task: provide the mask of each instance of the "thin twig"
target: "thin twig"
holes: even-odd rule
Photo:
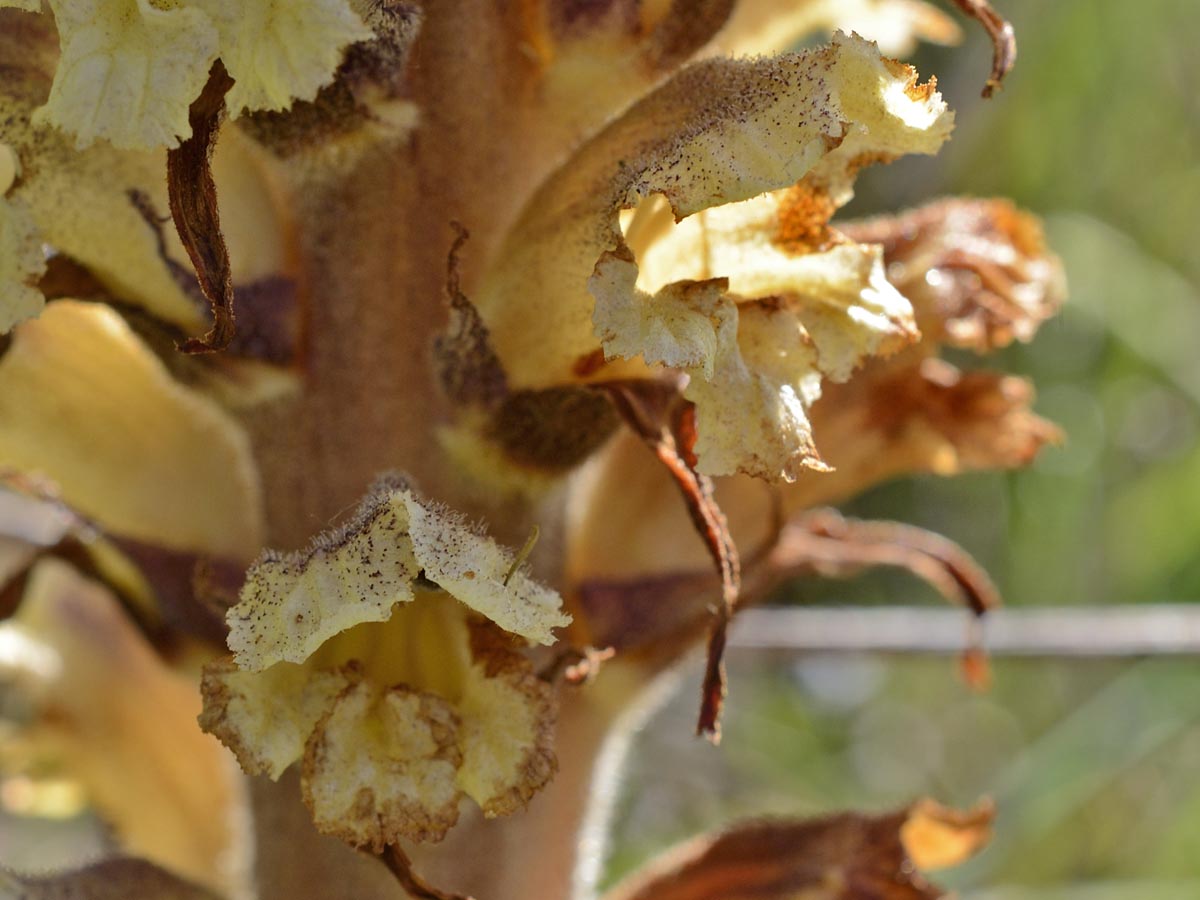
[[[694,526],[706,545],[722,584],[721,602],[714,607],[708,643],[708,653],[696,733],[716,744],[720,739],[720,719],[727,691],[727,682],[723,659],[728,626],[738,603],[741,578],[740,560],[725,517],[717,503],[712,480],[697,471],[694,447],[697,439],[694,406],[683,401],[675,386],[648,382],[610,382],[603,385],[626,424],[648,444],[675,482],[683,497]]]
[[[403,849],[396,845],[389,845],[379,857],[397,879],[403,889],[409,896],[418,900],[473,900],[473,898],[464,895],[443,891],[428,884],[413,870],[411,861]]]
[[[1011,70],[1016,60],[1017,48],[1014,29],[1011,24],[996,12],[987,0],[953,0],[954,4],[967,16],[979,22],[988,34],[993,46],[993,60],[990,74],[982,93],[983,98],[990,98],[1002,85],[1004,79]]]

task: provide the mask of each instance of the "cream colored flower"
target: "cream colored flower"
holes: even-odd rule
[[[552,630],[568,624],[557,595],[513,568],[511,555],[445,510],[422,500],[401,481],[385,479],[372,490],[349,525],[318,537],[306,551],[290,556],[267,555],[250,569],[239,603],[228,612],[234,661],[210,667],[205,676],[203,726],[231,747],[247,772],[278,778],[290,765],[301,760],[304,797],[320,830],[378,850],[401,839],[440,840],[457,819],[460,796],[467,795],[491,817],[518,810],[551,777],[555,761],[549,745],[554,709],[552,686],[540,680],[518,648],[522,640],[551,644]]]
[[[0,113],[4,118],[0,156],[0,184],[5,193],[0,202],[0,332],[7,332],[16,322],[34,315],[43,307],[36,282],[46,269],[44,255],[52,254],[85,268],[93,287],[142,310],[167,327],[191,333],[202,330],[206,320],[204,304],[198,300],[194,275],[168,221],[162,220],[169,210],[165,178],[165,154],[161,149],[121,150],[104,141],[80,148],[59,130],[35,125],[35,111],[48,99],[54,67],[53,32],[41,18],[28,17],[31,27],[20,30],[12,26],[12,14],[0,36],[0,53],[9,74],[0,85]],[[232,132],[213,158],[217,178],[223,189],[228,235],[235,248],[230,255],[235,278],[241,284],[279,271],[282,243],[266,189],[258,178],[245,142]]]
[[[312,99],[332,78],[346,45],[372,36],[346,0],[322,0],[301,5],[285,0],[198,0],[160,4],[146,0],[50,0],[62,50],[47,103],[35,113],[34,122],[48,123],[74,135],[78,150],[102,138],[121,148],[172,147],[189,136],[188,107],[199,95],[214,62],[219,59],[237,82],[227,101],[234,116],[246,109],[283,110],[295,99]],[[21,2],[16,7],[35,12],[40,4]]]
[[[685,70],[602,132],[535,194],[473,296],[513,388],[538,388],[578,380],[577,370],[601,346],[607,364],[588,373],[593,380],[647,376],[646,366],[680,368],[692,378],[687,396],[697,403],[700,470],[710,474],[748,473],[792,481],[803,466],[821,467],[806,413],[819,393],[822,376],[843,380],[867,355],[888,353],[916,337],[910,306],[884,279],[878,252],[827,234],[827,218],[851,197],[854,174],[865,164],[907,153],[934,153],[949,134],[953,118],[931,85],[918,86],[913,69],[882,57],[866,40],[839,35],[827,49],[760,60],[716,60]],[[628,240],[621,229],[621,210],[636,210],[625,222]]]

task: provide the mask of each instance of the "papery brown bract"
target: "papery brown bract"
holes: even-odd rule
[[[810,900],[935,900],[947,894],[926,880],[920,870],[958,864],[976,852],[990,837],[991,810],[987,805],[963,815],[925,800],[895,813],[872,816],[845,813],[812,820],[771,820],[738,824],[716,834],[704,836],[671,851],[603,896],[605,900],[786,900],[800,896]]]

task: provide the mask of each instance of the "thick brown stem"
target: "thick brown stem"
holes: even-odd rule
[[[473,236],[461,254],[462,288],[469,297],[475,276],[531,189],[562,156],[564,143],[530,127],[530,62],[511,35],[505,5],[483,0],[428,2],[408,73],[421,124],[406,142],[369,151],[349,169],[335,174],[322,169],[328,161],[285,160],[278,168],[294,230],[295,270],[307,316],[302,395],[246,416],[264,478],[270,547],[296,549],[353,506],[376,475],[391,468],[408,472],[427,495],[486,520],[491,534],[508,544],[520,544],[535,521],[546,527],[560,521],[559,509],[514,503],[483,510],[445,464],[435,429],[448,410],[435,384],[431,352],[433,338],[446,322],[445,263],[455,235],[451,222],[461,222]],[[413,865],[431,885],[486,900],[558,900],[569,896],[576,858],[577,832],[589,802],[592,770],[606,733],[627,695],[599,704],[607,676],[583,689],[565,688],[556,744],[560,772],[522,814],[491,820],[469,811],[442,845],[412,849]],[[383,865],[314,833],[292,783],[256,783],[261,900],[310,897],[378,900],[399,896],[400,890]],[[546,581],[559,581],[561,544],[548,532],[530,559],[535,572]]]
[[[315,160],[288,158],[277,165],[294,229],[295,267],[307,316],[303,397],[253,414],[249,420],[265,482],[270,543],[283,549],[299,546],[357,500],[380,470],[401,468],[414,477],[424,492],[454,506],[468,506],[461,483],[444,470],[435,428],[445,411],[430,362],[433,338],[446,323],[445,268],[457,221],[471,231],[471,240],[461,254],[462,286],[469,296],[475,276],[531,189],[559,159],[561,147],[550,153],[528,122],[529,62],[510,35],[504,5],[479,0],[428,3],[408,71],[420,125],[408,139],[369,151],[352,165],[328,155]],[[493,533],[518,544],[530,530],[524,510],[506,511],[499,522],[487,510]]]
[[[360,162],[352,176],[305,189],[295,196],[298,265],[308,316],[303,394],[249,419],[263,473],[271,546],[298,547],[354,503],[379,471],[399,468],[411,474],[426,493],[457,507],[473,511],[457,480],[444,470],[434,427],[445,411],[430,368],[430,342],[445,320],[443,277],[453,218],[469,223],[481,251],[498,212],[467,205],[453,181],[453,171],[479,172],[486,148],[473,148],[442,129],[433,103],[429,126],[413,145],[380,152]],[[442,845],[413,849],[413,865],[432,886],[489,900],[559,899],[569,896],[578,827],[587,805],[592,766],[611,717],[593,709],[580,691],[567,689],[556,748],[561,767],[556,777],[523,814],[490,821],[464,810],[463,820]],[[275,786],[258,779],[255,790],[260,899],[395,900],[404,894],[385,866],[313,831],[294,779]],[[504,540],[519,542],[529,532],[531,509],[486,510],[490,531]],[[554,542],[543,542],[534,565],[552,573]],[[553,509],[536,516],[543,523],[554,520]],[[435,15],[427,27],[440,27]]]
[[[307,318],[302,395],[267,410],[256,410],[250,420],[264,481],[270,544],[289,549],[302,544],[361,496],[376,475],[388,469],[404,469],[430,494],[442,487],[433,424],[440,411],[429,367],[429,340],[444,319],[438,261],[449,241],[449,224],[414,216],[419,188],[412,177],[409,153],[394,150],[373,152],[348,178],[305,188],[295,196],[300,277]]]

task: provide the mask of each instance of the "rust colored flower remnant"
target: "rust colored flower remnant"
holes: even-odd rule
[[[651,678],[708,639],[699,731],[716,739],[726,687],[721,650],[735,613],[796,573],[841,577],[870,564],[904,567],[979,614],[996,602],[986,575],[949,540],[896,523],[853,522],[826,508],[887,477],[1025,465],[1058,432],[1031,412],[1032,389],[1012,375],[958,370],[939,357],[944,346],[982,353],[1031,336],[1062,301],[1061,273],[1033,218],[1000,200],[948,201],[862,223],[838,219],[862,168],[940,149],[954,121],[935,85],[898,60],[919,40],[955,41],[956,22],[921,0],[689,0],[582,3],[566,0],[0,0],[0,683],[15,699],[0,719],[0,801],[26,816],[92,812],[106,824],[101,858],[76,871],[45,873],[0,856],[0,887],[27,896],[447,898],[469,891],[485,900],[596,895],[578,851],[600,748]],[[701,840],[617,888],[612,897],[938,897],[918,870],[957,863],[986,840],[987,814],[959,817],[926,801],[890,816],[759,823]],[[993,87],[1012,64],[1011,29],[981,0],[957,3],[994,35]],[[829,43],[784,53],[815,31]]]

